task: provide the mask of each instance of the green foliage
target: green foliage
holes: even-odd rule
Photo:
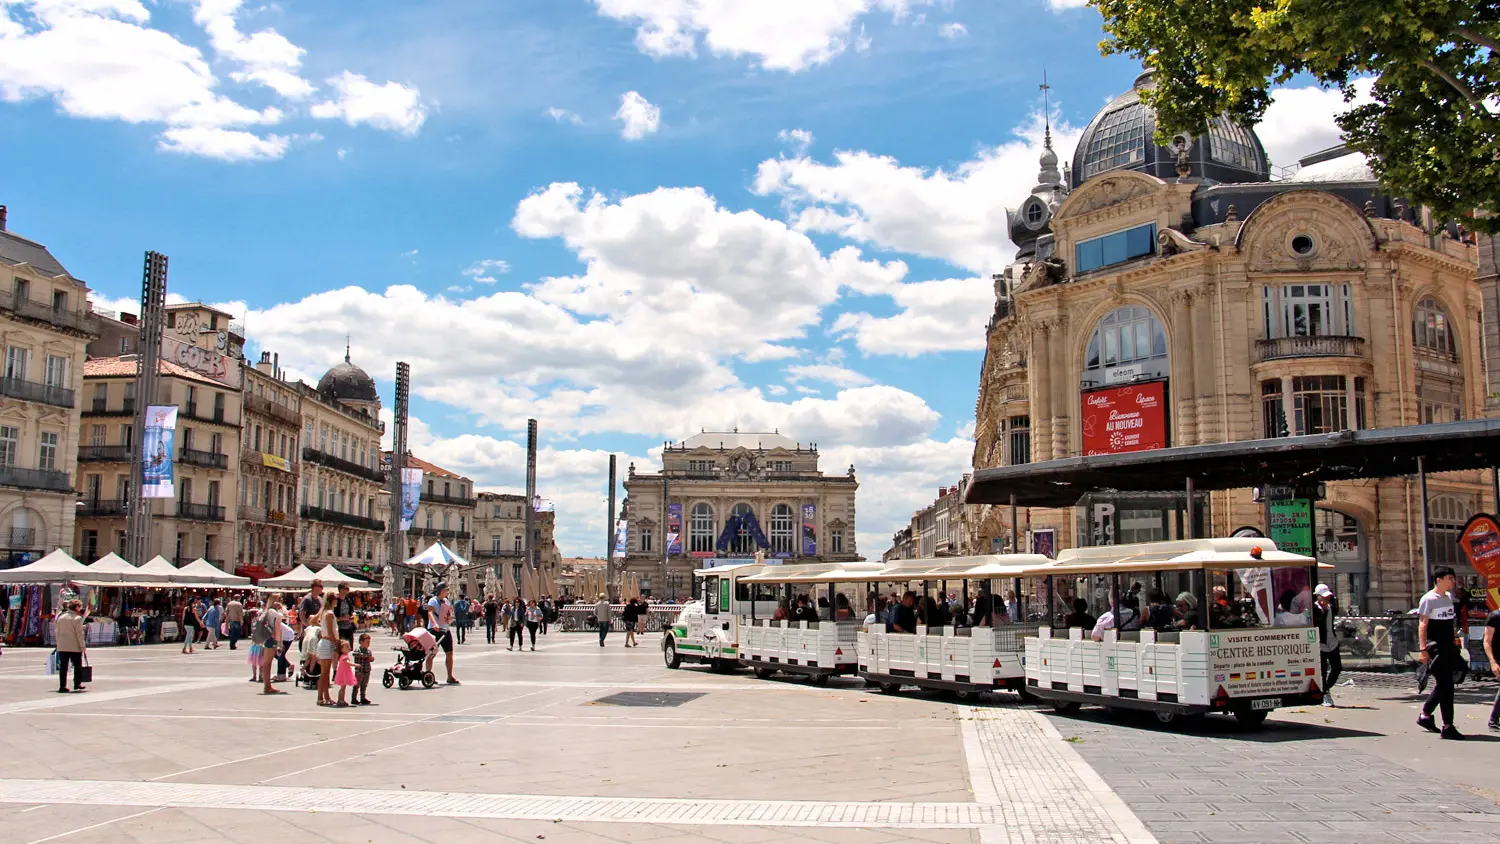
[[[1432,207],[1439,219],[1463,219],[1472,228],[1500,231],[1500,120],[1496,114],[1500,88],[1500,5],[1490,0],[1090,0],[1105,19],[1104,54],[1132,54],[1156,73],[1156,88],[1143,92],[1143,100],[1157,111],[1159,142],[1180,131],[1200,133],[1220,114],[1250,125],[1259,121],[1270,101],[1270,88],[1304,72],[1354,99],[1354,81],[1375,76],[1371,103],[1354,106],[1338,119],[1349,147],[1366,154],[1389,192]]]

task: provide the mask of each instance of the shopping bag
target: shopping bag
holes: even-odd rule
[[[88,662],[86,654],[83,657],[83,664],[80,666],[76,666],[76,677],[75,684],[79,685],[93,682],[92,666]]]
[[[46,671],[48,675],[55,675],[58,671],[58,652],[55,650],[50,652],[47,658],[47,666]]]

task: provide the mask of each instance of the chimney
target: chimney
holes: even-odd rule
[[[7,231],[7,206],[0,205],[0,232]]]

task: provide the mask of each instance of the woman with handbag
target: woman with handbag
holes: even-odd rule
[[[196,632],[201,626],[200,618],[193,599],[190,597],[185,601],[181,615],[182,637],[183,644],[182,653],[186,654],[195,653],[193,646]]]

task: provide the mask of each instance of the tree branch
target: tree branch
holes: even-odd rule
[[[1454,34],[1479,46],[1484,47],[1500,54],[1500,40],[1489,37],[1479,33],[1467,27],[1458,27],[1454,29]]]
[[[1460,80],[1431,60],[1423,59],[1417,63],[1441,78],[1461,94],[1471,107],[1481,112],[1485,112],[1483,104],[1473,91]]]

